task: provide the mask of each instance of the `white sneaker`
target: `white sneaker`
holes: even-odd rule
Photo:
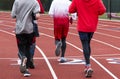
[[[63,57],[61,57],[59,61],[61,62],[59,63],[63,63],[67,61],[67,59]]]

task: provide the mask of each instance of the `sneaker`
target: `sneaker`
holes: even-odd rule
[[[67,59],[63,57],[60,58],[60,63],[63,63],[67,61]]]
[[[85,68],[84,71],[85,75],[87,72],[87,68]]]
[[[91,69],[93,68],[89,68],[84,71],[85,73],[85,77],[92,77],[93,70]]]
[[[33,62],[33,59],[32,62],[31,60],[28,68],[33,69],[35,68],[35,66]]]
[[[24,56],[23,55],[20,67],[20,72],[23,73],[26,71],[26,66],[27,58]]]
[[[56,44],[56,48],[55,52],[56,56],[59,56],[60,55],[60,51],[62,44],[61,42],[58,42],[57,46]]]
[[[26,70],[24,73],[24,77],[28,77],[31,76],[31,75],[27,69]]]

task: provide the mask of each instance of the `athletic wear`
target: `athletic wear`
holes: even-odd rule
[[[27,70],[28,66],[29,67],[31,60],[30,47],[32,44],[34,40],[33,24],[32,21],[33,21],[32,17],[32,13],[34,13],[35,14],[40,12],[40,7],[37,1],[35,0],[15,0],[12,8],[11,16],[16,19],[16,27],[15,31],[17,42],[19,53],[20,58],[21,56],[22,62],[20,68],[21,73],[24,73],[24,76],[30,76],[30,74]]]
[[[92,32],[96,31],[98,20],[98,15],[103,15],[101,14],[105,13],[106,9],[102,2],[102,0],[72,0],[72,2],[70,6],[69,11],[71,13],[77,12],[78,18],[78,22],[77,29],[78,31],[87,32]]]
[[[51,16],[54,18],[54,33],[55,39],[60,39],[67,36],[69,27],[69,16],[68,9],[71,2],[68,0],[53,0],[53,1],[50,7],[49,14]],[[61,6],[58,6],[59,5]]]
[[[49,14],[52,18],[53,16],[54,24],[54,32],[55,42],[56,48],[55,52],[56,56],[59,56],[61,51],[61,54],[62,52],[61,57],[64,57],[65,52],[66,48],[66,40],[65,40],[68,34],[69,26],[69,14],[68,10],[69,6],[71,3],[71,1],[67,0],[53,0],[53,1],[50,7],[49,12]]]
[[[103,3],[102,4],[102,0],[72,0],[72,2],[69,8],[69,12],[72,13],[78,12],[77,13],[78,17],[77,28],[81,42],[82,44],[85,61],[85,65],[88,66],[92,65],[90,63],[90,61],[91,50],[90,43],[94,33],[96,30],[98,22],[98,18],[100,14],[101,16],[104,12],[105,14],[106,9]],[[85,75],[86,77],[90,77],[92,76],[92,72],[93,72],[91,68],[88,69],[84,71],[86,72]]]
[[[86,64],[87,65],[91,64],[90,63],[90,59],[91,51],[90,42],[92,38],[94,33],[92,32],[79,32],[79,36],[82,44],[83,50],[84,54],[83,52],[85,58]]]
[[[31,61],[30,47],[32,44],[34,37],[34,33],[30,33],[32,34],[17,34],[16,36],[17,42],[19,53],[21,58],[25,57],[23,56],[27,57],[26,67],[28,67]]]
[[[33,32],[32,15],[31,17],[33,11],[34,15],[35,14],[39,12],[40,12],[40,8],[38,2],[35,0],[29,0],[31,1],[27,0],[15,0],[15,2],[14,2],[11,14],[12,17],[17,19],[16,22],[16,26],[15,33],[18,34],[26,33],[29,34]]]

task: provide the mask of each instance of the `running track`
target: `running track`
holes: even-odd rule
[[[54,44],[53,27],[53,23],[52,18],[51,18],[47,15],[41,15],[41,20],[40,18],[38,22],[39,26],[40,36],[41,37],[37,38],[37,43],[34,60],[36,68],[34,69],[30,69],[31,74],[33,74],[28,78],[31,79],[86,79],[83,72],[84,68],[84,63],[83,58],[82,49],[78,34],[76,30],[76,21],[71,25],[70,26],[69,33],[67,39],[67,44],[66,57],[68,60],[68,62],[61,64],[58,62],[59,57],[56,57],[54,53],[55,46]],[[99,22],[97,31],[95,33],[91,43],[92,50],[91,61],[92,67],[94,71],[93,76],[93,77],[89,79],[120,79],[120,22],[118,21],[117,21],[100,20]],[[0,12],[0,60],[0,79],[29,79],[25,77],[19,72],[19,63],[17,53],[17,49],[16,40],[14,34],[15,19],[12,19],[9,12]]]

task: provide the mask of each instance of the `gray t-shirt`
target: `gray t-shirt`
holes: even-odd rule
[[[18,34],[23,34],[24,33],[29,34],[33,32],[32,16],[32,12],[35,14],[39,12],[40,12],[40,8],[39,3],[35,0],[15,0],[15,1],[12,8],[11,16],[14,18],[16,18],[16,26],[15,33]]]

